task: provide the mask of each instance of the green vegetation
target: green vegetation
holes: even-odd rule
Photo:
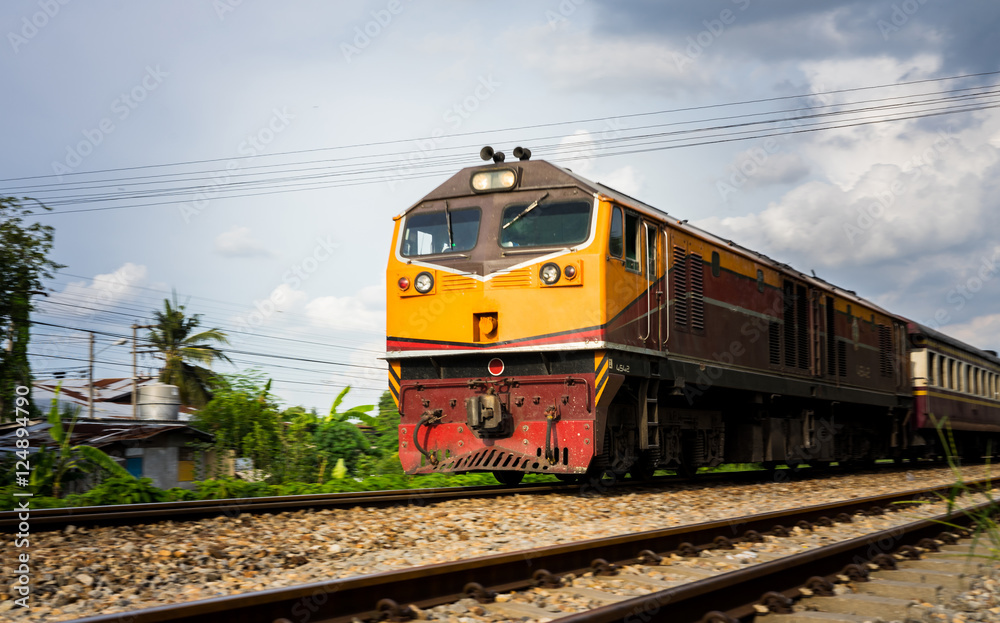
[[[31,296],[43,293],[41,278],[52,278],[52,272],[64,267],[48,259],[53,243],[53,228],[36,223],[26,224],[24,219],[32,217],[33,209],[23,206],[23,201],[13,197],[0,197],[0,336],[9,341],[7,348],[0,339],[0,422],[15,420],[15,390],[18,385],[31,387],[32,377],[27,353],[30,334]],[[29,401],[27,408],[32,418],[39,417],[38,409]],[[39,205],[40,209],[49,210],[45,206]]]
[[[55,457],[77,452],[76,466],[82,475],[100,467],[114,474],[89,491],[60,498],[53,495],[53,487],[40,481],[31,502],[33,508],[43,508],[169,501],[428,488],[497,484],[490,473],[405,475],[398,460],[398,429],[400,417],[388,391],[380,397],[377,415],[368,415],[376,407],[365,405],[339,410],[350,388],[345,388],[336,399],[329,415],[324,417],[297,407],[280,410],[261,374],[252,371],[248,374],[228,375],[213,399],[198,414],[192,425],[216,435],[216,443],[203,445],[200,450],[215,449],[217,456],[253,457],[255,481],[224,477],[209,478],[195,482],[192,490],[177,488],[161,491],[148,478],[135,479],[97,449],[66,445],[70,432],[64,429],[58,413],[50,413],[50,422],[54,417],[53,439],[60,442],[60,451],[43,451]],[[0,509],[15,509],[14,486],[0,487]],[[524,482],[556,482],[552,475],[527,474]],[[209,475],[219,475],[222,465],[202,465]],[[348,419],[368,422],[370,433],[364,433]],[[106,458],[90,460],[84,454],[92,450]],[[36,475],[50,470],[34,469]]]
[[[49,508],[168,501],[214,499],[350,492],[468,486],[496,486],[496,481],[490,473],[470,474],[450,474],[375,476],[333,479],[325,483],[305,483],[297,482],[277,485],[226,478],[197,481],[194,490],[175,488],[165,490],[154,488],[148,478],[136,479],[110,478],[100,485],[83,494],[74,494],[61,499],[36,495],[31,501],[32,508]],[[15,509],[14,486],[0,487],[0,510]],[[556,482],[556,478],[550,475],[527,474],[524,483]]]
[[[122,479],[135,480],[128,472],[100,449],[84,445],[72,445],[72,434],[79,409],[60,414],[58,407],[58,388],[48,416],[49,427],[48,432],[55,445],[53,449],[42,446],[31,459],[33,466],[30,483],[34,493],[59,498],[66,482],[83,478],[94,472],[103,472]],[[64,426],[64,418],[68,420],[68,426]]]
[[[1000,513],[1000,501],[996,500],[991,493],[992,485],[988,463],[987,467],[987,482],[983,485],[973,486],[967,483],[961,469],[960,454],[951,429],[945,417],[939,421],[932,416],[945,452],[948,463],[955,480],[946,494],[935,493],[939,500],[947,502],[947,512],[951,513],[957,509],[961,510],[971,524],[972,542],[969,552],[969,557],[981,557],[995,561],[1000,560],[1000,524],[996,521]],[[949,522],[941,524],[959,533],[965,532],[968,528]],[[983,543],[990,554],[984,555],[975,554],[975,550]],[[899,504],[922,504],[928,501],[907,501]],[[968,507],[986,502],[985,508],[975,509]],[[991,456],[991,449],[987,447],[986,456]]]

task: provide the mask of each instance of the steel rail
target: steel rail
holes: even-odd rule
[[[63,529],[69,525],[80,526],[136,525],[145,521],[188,520],[219,516],[235,517],[245,513],[273,513],[315,508],[381,507],[472,498],[504,497],[514,495],[538,495],[556,492],[583,492],[595,488],[593,484],[552,482],[548,483],[511,486],[495,485],[390,490],[221,499],[39,509],[30,509],[33,530],[39,532]],[[706,474],[697,477],[697,481],[704,482],[757,480],[768,476],[771,472],[764,470]],[[625,480],[615,484],[614,488],[655,487],[681,483],[690,485],[692,481],[676,476],[664,476],[644,481]],[[24,511],[0,511],[0,529],[15,529],[20,522],[19,514]]]
[[[364,620],[378,617],[400,604],[413,604],[423,609],[469,597],[469,591],[512,591],[535,586],[540,579],[592,571],[609,561],[615,564],[634,564],[653,559],[662,552],[680,552],[690,555],[705,549],[718,548],[733,540],[756,539],[765,533],[778,534],[788,533],[784,526],[806,525],[802,522],[827,524],[837,517],[848,522],[854,513],[881,513],[894,502],[924,499],[936,491],[949,490],[951,486],[920,489],[725,520],[550,546],[528,551],[515,552],[304,585],[153,608],[127,613],[131,623],[216,623],[220,620],[236,623],[282,623],[306,619],[313,623],[346,623],[356,618]],[[726,574],[730,579],[695,582],[695,588],[682,587],[669,591],[672,609],[675,599],[700,595],[732,583],[734,575]],[[119,623],[122,613],[80,619],[80,623]],[[619,616],[623,610],[602,608],[594,611],[599,616]],[[650,599],[648,595],[641,600],[630,600],[629,616],[638,602]],[[774,561],[765,568],[784,568],[782,561]],[[933,519],[917,523],[934,525]]]
[[[293,511],[308,508],[335,508],[365,506],[374,507],[431,501],[439,501],[472,497],[494,497],[548,493],[561,490],[571,490],[575,485],[558,483],[517,487],[481,486],[391,490],[222,499],[40,509],[30,509],[32,529],[37,532],[62,528],[71,524],[78,526],[135,524],[148,519],[159,521],[174,519],[188,520],[216,516],[236,516],[244,513]],[[0,516],[0,529],[17,527],[19,511],[1,511]]]
[[[381,507],[472,498],[503,497],[513,495],[536,495],[557,492],[585,492],[607,488],[599,484],[544,483],[532,485],[452,487],[241,498],[38,509],[30,508],[32,530],[36,532],[60,530],[70,525],[79,527],[119,525],[137,525],[146,522],[177,520],[182,521],[221,516],[235,517],[247,513],[273,513],[315,508]],[[792,471],[752,470],[741,472],[720,472],[697,475],[693,481],[677,476],[666,476],[644,481],[623,480],[615,484],[612,491],[625,487],[657,487],[665,485],[756,481]],[[0,530],[14,531],[22,520],[19,516],[23,511],[0,511]],[[842,472],[804,470],[789,473],[789,478],[824,477]],[[927,465],[920,468],[935,469],[939,465]],[[17,498],[21,501],[32,498]]]
[[[788,609],[794,599],[814,594],[817,586],[831,586],[850,573],[852,581],[867,581],[868,565],[880,556],[940,535],[946,527],[971,521],[969,514],[998,510],[995,502],[985,502],[980,504],[786,557],[651,594],[559,618],[560,623],[620,623],[651,620],[665,610],[667,620],[678,623],[696,623],[708,621],[715,623],[751,621],[759,614],[755,606],[777,605]],[[881,564],[880,568],[895,569],[895,560]]]

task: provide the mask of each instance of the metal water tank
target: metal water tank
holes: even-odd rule
[[[178,386],[156,383],[140,387],[138,391],[138,418],[142,420],[177,420],[179,415],[180,400]]]

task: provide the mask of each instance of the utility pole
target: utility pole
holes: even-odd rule
[[[95,334],[92,332],[88,332],[89,336],[88,345],[88,358],[89,362],[88,373],[88,386],[89,390],[88,401],[88,417],[93,420],[94,416],[94,356]]]
[[[137,363],[137,329],[143,329],[154,328],[156,325],[140,325],[132,324],[133,341],[132,354],[133,358],[132,395],[132,415],[133,419],[137,419],[137,384],[138,380]]]
[[[95,335],[94,331],[86,331],[89,335],[88,380],[89,395],[88,400],[88,411],[90,420],[94,418],[94,389]],[[99,352],[103,352],[113,346],[124,344],[127,342],[127,338],[120,338]]]

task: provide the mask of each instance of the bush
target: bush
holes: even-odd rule
[[[52,508],[58,508],[71,505],[64,500],[52,497],[44,496],[36,496],[28,498],[24,497],[16,497],[12,494],[16,492],[24,492],[23,488],[12,485],[0,487],[0,510],[17,510],[22,502],[28,500],[31,509]]]
[[[166,501],[189,501],[198,499],[196,495],[195,491],[178,487],[174,487],[166,490],[167,497]]]
[[[249,482],[232,478],[221,478],[196,482],[195,497],[192,499],[219,499],[253,497],[263,497],[277,494],[274,487],[263,482]]]
[[[88,500],[90,505],[105,505],[146,503],[167,501],[167,492],[154,486],[151,479],[146,477],[138,479],[115,476],[107,479],[99,485],[79,497]]]

